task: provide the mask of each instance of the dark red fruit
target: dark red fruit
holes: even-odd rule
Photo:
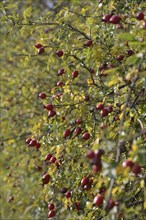
[[[91,74],[95,74],[95,70],[93,69],[89,69],[89,70]]]
[[[108,113],[110,113],[114,110],[113,109],[112,105],[108,105],[109,106],[106,106],[107,111],[108,109]]]
[[[127,160],[123,162],[122,165],[124,168],[127,167],[128,167],[132,168],[134,164],[131,160]]]
[[[80,127],[76,127],[74,131],[74,135],[77,136],[81,134],[82,130]]]
[[[46,98],[46,94],[42,92],[42,93],[39,94],[39,98],[44,99]]]
[[[102,109],[100,113],[101,115],[101,117],[106,117],[108,114],[109,113],[107,109],[105,108],[103,109]]]
[[[108,201],[107,208],[107,210],[111,210],[115,205],[115,201],[111,199]]]
[[[50,175],[46,173],[46,174],[43,175],[42,179],[43,185],[48,184],[50,180]]]
[[[63,137],[65,138],[69,136],[70,136],[70,129],[68,129],[64,131]]]
[[[105,107],[104,106],[101,102],[100,104],[97,104],[96,107],[97,110],[101,110]]]
[[[93,150],[89,150],[86,155],[87,158],[89,159],[93,159],[95,156],[95,152]]]
[[[134,54],[134,51],[130,49],[131,50],[127,50],[127,56],[130,56]]]
[[[37,166],[34,168],[38,171],[42,171],[42,167],[41,166]]]
[[[48,206],[49,211],[50,210],[54,210],[55,206],[53,203],[49,203]]]
[[[62,50],[58,50],[56,53],[56,54],[58,57],[62,57],[64,53],[63,52]]]
[[[100,149],[96,150],[95,149],[95,154],[96,158],[102,158],[100,157],[104,154],[104,150]]]
[[[45,157],[45,161],[50,160],[52,156],[53,155],[49,153],[49,155],[48,153]]]
[[[85,132],[82,136],[82,137],[84,140],[88,140],[90,138],[90,134],[87,132]]]
[[[49,103],[45,105],[44,108],[46,108],[48,110],[52,110],[53,109],[53,105]]]
[[[52,156],[49,161],[51,163],[55,163],[56,159],[56,157]]]
[[[117,58],[117,59],[120,63],[124,58],[124,56],[122,55],[118,55]]]
[[[72,77],[73,79],[77,77],[78,75],[78,71],[73,71],[72,73]]]
[[[65,69],[64,68],[60,68],[62,69],[58,70],[58,76],[61,75],[63,75],[65,73]]]
[[[65,195],[67,197],[65,198],[70,198],[71,196],[71,192],[69,191],[67,191]]]
[[[49,211],[48,216],[48,218],[51,218],[55,216],[55,212],[56,211],[53,210]]]
[[[105,62],[101,64],[98,69],[100,70],[98,71],[106,70],[107,68],[107,62],[106,64]]]
[[[67,192],[67,188],[65,187],[64,186],[61,190],[61,193],[66,193]]]
[[[89,47],[92,45],[92,40],[91,39],[87,41],[84,45],[84,46]]]
[[[54,117],[56,115],[56,111],[52,110],[48,112],[48,117]]]
[[[118,24],[120,22],[121,18],[119,17],[120,16],[114,15],[110,18],[109,22],[110,20],[110,23],[114,24]]]
[[[144,14],[141,12],[139,12],[136,16],[137,19],[140,20],[144,20]]]
[[[57,84],[57,86],[63,86],[65,84],[61,81],[58,81]]]
[[[93,166],[92,164],[92,171],[96,174],[101,171],[102,167],[101,161],[98,165],[94,164]]]
[[[84,186],[89,184],[89,178],[88,177],[84,177],[81,181],[81,186],[84,187]]]
[[[104,23],[109,23],[109,21],[112,15],[110,14],[106,14],[105,16],[104,14],[102,21],[106,22]]]
[[[81,119],[77,119],[76,122],[76,124],[81,124],[82,122],[82,120]]]
[[[135,164],[132,166],[132,172],[136,175],[140,174],[141,172],[141,167],[139,165]]]
[[[39,149],[41,145],[38,141],[36,144],[36,148]]]
[[[35,139],[32,139],[29,144],[29,146],[36,146],[37,142]]]
[[[94,204],[99,207],[99,205],[100,207],[103,203],[104,198],[103,195],[99,194],[98,195],[94,197]]]
[[[40,47],[38,50],[38,54],[40,54],[44,53],[45,50],[44,47]]]
[[[26,139],[25,143],[28,144],[30,143],[32,139],[31,138],[27,138],[29,139]]]
[[[35,47],[38,49],[42,47],[42,44],[38,43],[37,44],[36,42]]]
[[[91,98],[87,95],[84,96],[84,101],[89,101],[90,99]]]

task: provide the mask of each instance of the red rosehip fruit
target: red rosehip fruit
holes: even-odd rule
[[[52,155],[53,154],[48,153],[50,154],[47,154],[45,157],[45,161],[47,161],[51,159]]]
[[[49,203],[48,206],[49,211],[50,210],[54,210],[55,206],[53,203]]]
[[[65,198],[70,198],[71,196],[71,192],[69,191],[67,191],[65,195],[67,197]]]
[[[68,129],[64,131],[63,137],[65,138],[69,136],[70,136],[70,132],[71,134],[70,129]]]
[[[98,194],[98,195],[94,197],[94,204],[99,207],[100,206],[103,204],[104,196],[100,194]]]
[[[144,13],[140,12],[136,15],[137,20],[144,20]]]
[[[89,40],[85,43],[84,42],[84,46],[89,47],[92,45],[92,40],[91,39]]]
[[[101,102],[100,104],[97,104],[96,107],[97,110],[101,110],[105,107],[104,106]]]
[[[123,162],[122,165],[124,168],[128,167],[132,168],[134,164],[131,160],[127,160]]]
[[[50,180],[50,175],[47,173],[43,175],[42,180],[43,185],[48,184]]]
[[[74,135],[77,136],[81,134],[82,130],[80,127],[76,127],[74,131]]]
[[[115,205],[115,201],[111,199],[108,201],[107,208],[107,210],[111,210]]]
[[[84,96],[84,101],[89,101],[90,99],[91,98],[87,95]]]
[[[62,57],[64,53],[63,52],[62,50],[58,50],[56,53],[56,54],[58,57]]]
[[[37,142],[35,139],[32,139],[29,144],[29,146],[36,146]]]
[[[27,138],[29,139],[26,139],[25,143],[28,144],[30,143],[32,139],[31,138]]]
[[[48,110],[53,110],[53,105],[49,103],[45,105],[44,108],[46,108]]]
[[[119,24],[119,23],[121,19],[119,16],[115,15],[113,15],[110,19],[110,21],[109,19],[110,23],[115,24]]]
[[[38,50],[38,54],[41,54],[45,52],[45,48],[44,47],[40,47]]]
[[[124,56],[122,55],[118,55],[117,58],[117,59],[120,63],[124,58]]]
[[[84,140],[88,140],[90,138],[90,134],[87,132],[85,132],[82,136],[82,137]]]
[[[89,159],[93,159],[95,156],[95,152],[93,150],[89,150],[86,155],[87,158]]]
[[[109,21],[112,15],[111,14],[107,14],[103,16],[102,21],[106,23],[109,23]]]
[[[51,109],[48,113],[48,117],[54,117],[56,115],[56,111],[52,110]]]
[[[106,117],[108,114],[109,113],[107,109],[105,108],[103,109],[102,109],[100,113],[101,117]]]
[[[36,42],[35,47],[38,49],[42,47],[42,44],[38,43],[37,44]]]
[[[63,86],[65,84],[61,81],[58,81],[56,85],[59,86]]]
[[[50,218],[54,217],[56,213],[55,212],[54,210],[50,210],[48,214],[48,218]]]
[[[72,77],[73,79],[77,77],[78,75],[78,71],[73,71],[72,73]]]
[[[81,124],[82,122],[82,120],[81,119],[77,119],[76,122],[76,124]]]
[[[84,187],[84,186],[89,184],[89,178],[88,177],[84,177],[81,181],[81,186]]]
[[[141,167],[139,165],[135,164],[132,166],[132,172],[136,175],[140,174],[141,172]]]
[[[60,68],[62,69],[58,70],[58,76],[63,75],[65,73],[65,69],[64,68]]]
[[[56,157],[52,156],[49,161],[51,163],[55,163],[56,159],[57,161]]]
[[[44,99],[46,98],[46,94],[42,92],[42,93],[39,94],[39,98]]]

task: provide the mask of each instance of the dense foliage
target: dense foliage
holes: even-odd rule
[[[1,9],[1,66],[2,78],[1,89],[2,93],[1,106],[2,119],[1,124],[1,161],[2,165],[1,180],[1,219],[33,219],[40,220],[50,218],[62,220],[77,220],[124,219],[128,220],[133,219],[143,220],[146,213],[145,189],[146,147],[146,83],[145,58],[146,44],[145,35],[146,23],[144,15],[146,4],[142,1],[125,0],[121,1],[101,1],[74,0],[70,1],[52,1],[50,8],[46,7],[45,3],[50,1],[28,1],[24,2],[18,1],[4,1],[0,3]]]

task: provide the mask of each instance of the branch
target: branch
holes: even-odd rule
[[[84,36],[85,38],[89,40],[90,39],[92,39],[90,37],[83,32],[79,30],[76,28],[72,27],[72,25],[68,24],[67,24],[69,28],[76,32],[77,32]]]

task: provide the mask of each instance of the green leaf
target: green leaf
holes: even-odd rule
[[[128,33],[122,33],[118,35],[118,39],[126,41],[134,41],[135,39],[135,35]]]

